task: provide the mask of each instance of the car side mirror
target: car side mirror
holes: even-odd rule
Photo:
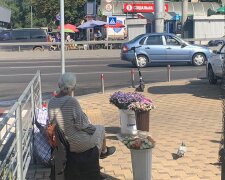
[[[135,47],[132,47],[131,50],[135,51]]]
[[[181,48],[183,48],[187,45],[185,43],[181,43]]]
[[[213,53],[216,54],[220,54],[220,52],[216,50],[213,50]]]

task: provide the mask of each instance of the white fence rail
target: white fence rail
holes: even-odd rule
[[[70,50],[70,46],[71,47],[75,45],[76,45],[77,48],[75,48],[79,50],[82,49],[87,49],[85,50],[98,48],[111,49],[119,49],[121,48],[121,44],[127,42],[127,40],[118,40],[109,41],[101,40],[99,41],[81,41],[65,42],[66,48],[66,50]],[[0,43],[0,50],[11,46],[18,47],[16,48],[19,52],[20,51],[22,46],[42,46],[46,48],[44,49],[50,49],[51,46],[60,46],[61,43],[59,42],[21,42],[19,43]],[[192,42],[196,44],[207,44],[207,42],[211,40],[222,39],[220,38],[191,38],[187,39],[184,39],[185,41]],[[88,47],[90,48],[85,48]]]
[[[32,159],[33,151],[33,121],[35,113],[35,108],[40,108],[42,103],[41,88],[41,84],[40,71],[38,71],[34,77],[30,82],[18,100],[9,111],[5,117],[0,122],[0,179],[3,180],[12,180],[10,179],[24,180],[30,163]]]

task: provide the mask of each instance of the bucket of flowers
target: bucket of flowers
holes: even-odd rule
[[[109,101],[112,104],[119,108],[120,115],[121,133],[124,134],[136,134],[137,127],[136,122],[136,118],[144,116],[146,120],[144,121],[140,121],[141,125],[138,126],[138,130],[149,131],[149,112],[154,106],[152,101],[140,93],[136,92],[127,92],[117,91],[110,96]]]
[[[143,136],[137,135],[139,136],[125,136],[122,141],[125,146],[131,151],[131,155],[133,174],[133,179],[151,180],[151,176],[152,158],[152,148],[156,147],[155,146],[155,142],[152,138],[151,136]]]
[[[122,109],[128,109],[128,107],[131,103],[135,102],[139,102],[145,97],[141,94],[136,92],[126,92],[118,91],[114,93],[110,96],[109,101],[109,102],[117,107],[117,108]]]
[[[110,96],[109,101],[112,104],[116,106],[119,110],[120,120],[121,130],[121,134],[136,134],[137,132],[136,122],[135,113],[133,110],[131,110],[128,108],[131,103],[140,101],[144,98],[142,94],[135,92],[127,92],[117,91]]]
[[[151,99],[144,97],[139,101],[131,103],[128,107],[129,110],[133,110],[135,112],[136,120],[137,130],[145,131],[149,131],[149,126],[150,114],[150,110],[154,109],[155,107]]]

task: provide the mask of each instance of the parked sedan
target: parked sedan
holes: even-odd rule
[[[221,79],[223,74],[223,69],[225,57],[225,44],[218,50],[220,51],[214,50],[213,53],[209,59],[207,63],[207,73],[208,79],[210,84],[216,84],[218,79]]]
[[[164,62],[168,63],[175,62],[187,62],[191,63],[196,66],[200,66],[204,64],[210,56],[212,51],[206,47],[196,45],[192,45],[178,37],[173,34],[165,33],[151,33],[149,34],[143,34],[136,37],[132,40],[126,43],[122,44],[121,55],[122,60],[128,61],[137,66],[137,63],[141,67],[146,67],[148,63],[152,63],[157,62],[157,63]],[[137,58],[135,58],[134,47],[136,52]]]
[[[219,39],[214,40],[210,40],[208,43],[208,46],[216,46],[225,44],[225,35]]]

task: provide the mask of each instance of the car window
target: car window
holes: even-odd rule
[[[10,40],[10,32],[6,31],[4,31],[0,33],[0,41],[5,41]]]
[[[136,42],[142,35],[143,37],[143,34],[141,34],[135,37],[135,38],[128,42],[132,43]]]
[[[30,33],[30,38],[33,39],[46,39],[46,35],[45,31],[40,29],[41,30],[37,29],[39,30],[31,30]]]
[[[172,37],[167,35],[168,36],[165,36],[167,46],[168,45],[179,46],[180,44],[177,40]]]
[[[12,31],[12,38],[13,40],[17,40],[30,39],[30,34],[28,30],[16,30]]]
[[[146,39],[146,37],[142,38],[139,42],[139,45],[143,45]]]
[[[163,45],[163,43],[162,36],[160,35],[154,35],[152,36],[148,36],[146,43],[146,45]]]

